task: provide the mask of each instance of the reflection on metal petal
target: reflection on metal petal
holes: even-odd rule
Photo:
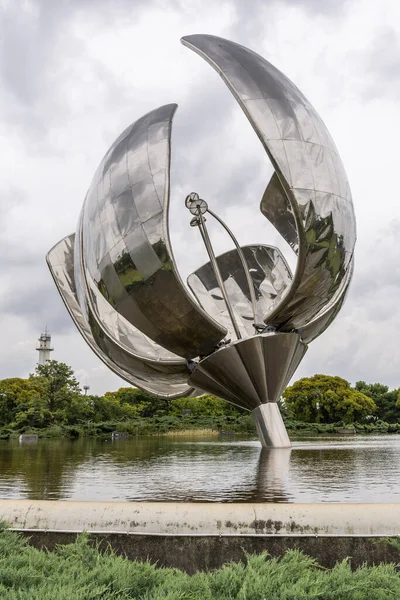
[[[242,250],[248,266],[256,295],[256,312],[260,317],[258,322],[262,322],[263,318],[283,296],[292,279],[292,275],[289,267],[281,252],[275,247],[263,245],[256,246],[243,246]],[[217,261],[226,290],[234,312],[235,318],[243,337],[252,336],[255,332],[253,325],[254,319],[249,287],[238,252],[235,248],[217,257]],[[206,264],[189,276],[187,281],[190,288],[204,310],[227,329],[230,336],[234,335],[233,328],[213,270],[210,263]]]
[[[278,175],[274,173],[264,193],[261,203],[260,208],[265,217],[272,223],[277,230],[297,254],[298,251],[298,238],[295,219],[286,193],[279,180]]]
[[[168,232],[170,141],[172,118],[177,106],[173,103],[152,111],[127,128],[110,148],[101,163],[86,197],[81,223],[80,238],[82,246],[82,268],[89,292],[88,299],[94,313],[101,322],[110,321],[111,315],[101,297],[105,298],[110,307],[161,347],[186,358],[192,358],[211,351],[227,332],[215,322],[194,302],[181,280],[174,263]]]
[[[297,269],[289,292],[267,317],[267,321],[281,330],[301,329],[318,315],[335,297],[349,269],[355,243],[355,221],[350,190],[344,169],[331,136],[316,111],[293,83],[282,73],[262,57],[242,46],[224,39],[207,35],[195,35],[182,38],[182,43],[194,50],[214,67],[230,89],[254,128],[272,162],[277,174],[271,185],[279,193],[279,187],[274,185],[278,179],[292,208],[288,213],[288,226],[282,225],[282,211],[286,206],[282,197],[270,205],[263,203],[266,214],[294,248],[293,221],[296,225],[299,248]]]
[[[77,300],[74,273],[74,241],[75,233],[61,240],[48,254],[47,259],[48,265],[60,294],[77,328],[90,347],[105,364],[118,375],[130,383],[158,396],[166,398],[190,395],[194,390],[186,384],[188,371],[183,360],[177,359],[174,364],[142,359],[136,356],[126,348],[123,348],[106,333],[95,318],[93,313],[89,312],[87,320],[84,315]],[[139,336],[143,336],[142,332],[137,332]]]
[[[309,323],[303,328],[301,333],[303,341],[308,344],[324,332],[333,321],[340,310],[346,298],[354,269],[354,258],[352,260],[345,279],[343,279],[340,287],[330,303]]]

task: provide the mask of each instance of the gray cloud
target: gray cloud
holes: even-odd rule
[[[74,326],[54,285],[46,273],[41,282],[37,278],[34,282],[30,281],[28,285],[24,285],[23,279],[18,278],[16,284],[8,294],[5,300],[2,304],[2,313],[6,315],[24,316],[35,330],[40,330],[49,324],[56,324],[56,329],[58,334],[63,334],[67,331],[73,330]]]
[[[377,32],[375,37],[369,45],[365,49],[365,53],[362,58],[366,75],[364,87],[365,98],[371,101],[382,96],[386,96],[391,97],[397,100],[399,96],[400,86],[400,41],[397,29],[391,26],[388,26]]]
[[[246,0],[233,0],[232,4],[234,8],[236,16],[236,21],[233,32],[239,39],[250,38],[257,41],[263,38],[268,38],[268,33],[273,30],[274,24],[274,13],[286,7],[291,8],[296,8],[305,12],[312,18],[323,16],[329,16],[329,18],[340,18],[352,2],[348,0],[270,0],[266,2],[263,0],[255,0],[251,3]],[[260,20],[261,15],[263,20],[263,26],[260,26]]]
[[[85,54],[85,45],[71,29],[71,25],[76,17],[87,17],[93,24],[98,26],[111,25],[121,19],[139,19],[145,9],[158,4],[157,0],[136,0],[132,3],[128,0],[99,0],[94,7],[92,0],[33,0],[30,10],[22,10],[20,4],[12,2],[0,14],[0,28],[2,32],[2,42],[5,50],[0,73],[2,94],[9,100],[4,105],[4,117],[17,128],[23,130],[25,136],[30,134],[35,145],[45,152],[46,137],[54,123],[61,122],[70,117],[71,109],[58,89],[60,73],[66,60],[87,64],[94,77],[107,82],[105,95],[109,105],[115,106],[120,95],[118,82],[110,69],[105,68],[99,61],[89,59]],[[67,70],[64,74],[64,83],[68,80],[69,74]]]

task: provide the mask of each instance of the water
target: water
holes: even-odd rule
[[[383,436],[336,436],[293,439],[293,448],[288,450],[262,450],[258,441],[253,439],[221,438],[215,436],[201,437],[141,437],[115,441],[95,439],[63,440],[41,440],[36,444],[19,445],[18,441],[0,441],[0,498],[114,501],[199,501],[256,502],[400,502],[400,435]]]

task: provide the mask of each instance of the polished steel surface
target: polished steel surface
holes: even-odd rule
[[[262,206],[271,205],[262,211],[279,229],[288,231],[284,236],[292,245],[296,243],[293,224],[297,227],[298,261],[291,287],[286,296],[265,315],[265,322],[284,330],[301,329],[314,318],[331,302],[350,268],[356,239],[355,220],[350,190],[346,175],[335,145],[324,123],[309,102],[289,79],[261,56],[238,44],[211,35],[193,35],[182,38],[182,43],[201,55],[221,76],[245,113],[269,156],[276,171],[275,184],[278,179],[284,191],[276,196],[277,185],[272,185],[267,194],[272,196],[270,203],[264,195]],[[287,213],[288,224],[282,223],[282,216]]]
[[[198,226],[210,259],[210,263],[220,291],[222,295],[226,309],[229,315],[229,318],[237,339],[241,339],[241,335],[239,327],[238,327],[231,303],[222,277],[219,268],[211,243],[207,230],[202,212],[199,210],[197,214],[199,222]]]
[[[68,310],[80,333],[91,348],[104,363],[118,375],[130,383],[158,396],[168,398],[183,396],[189,396],[194,390],[186,384],[188,372],[185,361],[178,358],[173,362],[161,362],[155,359],[137,357],[128,346],[129,338],[125,346],[118,344],[107,332],[96,319],[93,313],[89,311],[86,316],[82,311],[76,293],[74,271],[74,233],[59,242],[47,255],[47,262],[59,292]],[[137,335],[143,336],[140,331]]]
[[[290,204],[275,172],[268,185],[261,202],[261,211],[275,227],[285,240],[292,248],[297,255],[298,250],[298,239],[295,222],[290,209]],[[352,258],[348,269],[335,294],[327,304],[311,321],[301,328],[301,332],[302,338],[305,343],[309,343],[318,336],[331,324],[341,308],[346,298],[349,286],[352,278],[354,267],[354,258]]]
[[[336,293],[327,305],[319,312],[315,318],[302,328],[302,338],[304,342],[308,344],[326,330],[327,328],[333,321],[340,310],[347,296],[353,273],[354,267],[354,259],[353,257],[345,277],[342,281]]]
[[[330,325],[344,302],[353,273],[356,232],[352,201],[347,177],[332,138],[314,108],[290,80],[261,56],[235,43],[209,35],[191,35],[181,41],[204,58],[218,71],[251,123],[275,169],[261,201],[261,212],[275,227],[298,257],[294,276],[280,251],[264,244],[240,247],[233,233],[194,191],[184,201],[193,216],[190,225],[199,227],[211,261],[188,277],[188,284],[196,299],[188,292],[177,271],[170,243],[168,216],[170,196],[171,129],[176,104],[168,104],[150,112],[128,127],[113,143],[100,164],[85,199],[75,235],[66,237],[49,252],[47,259],[57,287],[73,319],[88,344],[109,367],[132,384],[165,398],[196,394],[203,389],[254,412],[262,444],[276,446],[288,443],[276,403],[311,342]],[[224,226],[236,247],[216,258],[204,221],[207,211]]]
[[[292,275],[286,260],[277,248],[270,246],[253,246],[249,245],[241,248],[243,254],[248,267],[253,288],[255,292],[256,312],[262,322],[261,315],[265,315],[270,309],[285,293],[291,283]],[[249,291],[249,285],[243,265],[238,253],[235,248],[217,257],[217,262],[238,326],[243,337],[253,336],[255,332],[253,324],[255,323],[252,298]],[[232,337],[234,333],[219,286],[210,263],[206,263],[187,278],[188,285],[203,308],[228,330],[228,335]]]
[[[299,241],[295,218],[288,198],[276,172],[274,172],[261,200],[260,209],[263,214],[277,230],[285,240],[291,247],[296,254],[298,253]]]
[[[267,333],[236,341],[216,351],[201,361],[189,378],[188,382],[194,387],[198,387],[223,398],[240,407],[248,410],[252,410],[264,403],[277,403],[291,376],[306,352],[307,346],[302,342],[299,333]]]
[[[258,324],[257,307],[257,303],[254,284],[249,269],[249,267],[243,252],[236,238],[232,232],[226,224],[221,218],[208,208],[207,212],[217,220],[222,226],[229,235],[234,243],[235,246],[242,265],[243,270],[247,281],[251,301],[253,316],[254,324]]]
[[[291,446],[290,440],[277,403],[269,402],[270,403],[263,404],[254,409],[252,413],[256,426],[258,435],[263,447],[284,448],[290,448]]]
[[[82,248],[82,266],[87,285],[89,305],[100,320],[109,322],[110,314],[101,298],[105,298],[109,306],[158,345],[186,358],[192,358],[210,351],[224,336],[225,330],[217,324],[194,302],[180,278],[175,266],[168,233],[170,139],[172,119],[177,106],[172,104],[158,108],[138,120],[121,134],[107,152],[95,175],[85,200],[80,237]]]

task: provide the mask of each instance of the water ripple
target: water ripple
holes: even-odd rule
[[[253,439],[221,439],[213,437],[173,438],[161,437],[121,439],[113,443],[108,440],[41,440],[35,445],[20,446],[16,441],[0,441],[0,498],[15,498],[65,500],[144,501],[297,502],[400,502],[400,435],[395,435],[343,437],[337,436],[294,439],[292,449],[262,450],[258,441]]]

